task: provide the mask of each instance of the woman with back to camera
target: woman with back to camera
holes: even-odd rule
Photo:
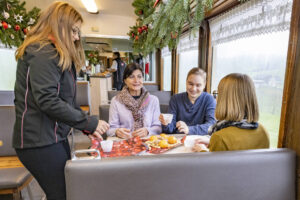
[[[123,79],[125,84],[121,92],[116,96],[112,99],[109,112],[109,120],[110,128],[108,132],[109,136],[115,135],[121,138],[127,139],[131,137],[136,136],[143,137],[149,135],[153,135],[161,133],[161,125],[158,119],[160,112],[159,101],[157,97],[149,94],[149,92],[143,86],[143,82],[144,76],[142,68],[136,63],[132,63],[125,68],[124,73]]]
[[[216,111],[216,119],[218,120],[216,124],[209,128],[209,133],[210,137],[203,136],[195,142],[194,150],[199,151],[203,150],[203,144],[207,145],[210,151],[218,151],[241,150],[265,148],[269,148],[269,138],[267,133],[263,126],[258,123],[259,115],[259,111],[254,84],[250,77],[245,74],[234,73],[226,76],[221,80],[218,86],[218,91]]]
[[[199,68],[194,68],[189,71],[187,76],[186,83],[186,92],[180,93],[173,96],[172,97],[169,104],[168,113],[173,114],[173,118],[171,122],[166,121],[161,114],[159,118],[162,124],[162,128],[163,132],[168,133],[181,133],[193,135],[206,135],[209,127],[215,123],[214,113],[216,104],[214,98],[209,94],[203,91],[205,87],[206,83],[206,73]]]
[[[95,117],[88,116],[75,105],[76,87],[76,70],[79,70],[84,64],[84,55],[80,40],[80,28],[83,20],[80,14],[71,6],[67,3],[60,2],[56,2],[52,4],[41,14],[38,22],[28,33],[24,43],[16,50],[16,58],[18,62],[15,89],[15,99],[16,119],[13,136],[13,146],[16,150],[18,157],[39,183],[46,194],[48,200],[61,200],[66,199],[64,170],[66,161],[70,158],[70,149],[67,137],[72,127],[81,130],[86,134],[96,138],[103,139],[101,135],[105,133],[109,126],[105,121],[100,121]]]

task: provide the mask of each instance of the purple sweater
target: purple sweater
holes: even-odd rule
[[[131,111],[127,109],[125,105],[121,103],[114,97],[111,102],[111,103],[109,111],[109,120],[110,128],[107,132],[108,136],[114,136],[115,134],[116,129],[121,128],[126,128],[131,130],[131,132],[133,131],[134,121]],[[159,102],[158,98],[156,96],[150,95],[150,100],[144,114],[144,127],[148,129],[149,133],[149,135],[153,135],[160,134],[161,132],[161,124],[159,120],[160,111]]]

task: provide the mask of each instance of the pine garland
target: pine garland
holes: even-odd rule
[[[136,20],[136,25],[132,27],[130,27],[130,31],[128,34],[130,37],[133,43],[133,49],[135,53],[139,53],[142,52],[145,47],[145,42],[147,38],[148,32],[151,27],[149,24],[144,24],[142,20],[152,15],[155,10],[153,7],[154,1],[155,0],[135,0],[132,4],[132,5],[135,9],[135,13],[138,17],[137,22]]]
[[[205,16],[205,12],[211,9],[213,5],[213,0],[142,0],[134,0],[133,4],[132,4],[138,17],[136,25],[130,28],[130,32],[128,34],[133,42],[133,46],[134,52],[141,53],[146,56],[154,50],[158,48],[162,48],[168,46],[170,50],[176,48],[179,41],[179,37],[182,32],[183,26],[187,23],[191,29],[191,32],[197,31],[201,23]],[[147,31],[141,31],[140,27],[147,27]],[[244,2],[248,0],[238,0]]]
[[[100,63],[100,55],[98,50],[88,50],[86,51],[85,52],[85,56],[88,61],[89,61],[89,65],[90,64],[96,65]]]
[[[25,2],[20,3],[19,0],[0,0],[0,40],[6,47],[10,47],[14,46],[17,47],[21,45],[23,41],[26,36],[26,34],[30,29],[30,27],[34,25],[37,21],[39,15],[40,9],[34,7],[31,11],[27,12],[25,8]]]

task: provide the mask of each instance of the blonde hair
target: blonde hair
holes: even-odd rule
[[[54,2],[41,14],[37,23],[28,33],[22,45],[17,49],[16,54],[16,58],[17,60],[23,57],[25,51],[28,46],[34,43],[39,43],[40,45],[39,50],[52,42],[48,37],[53,37],[55,46],[58,53],[60,57],[58,65],[61,67],[63,71],[71,68],[73,62],[78,71],[84,64],[85,59],[83,50],[82,45],[80,40],[73,42],[71,33],[73,25],[78,22],[83,22],[83,19],[79,12],[67,3],[61,2]]]
[[[220,82],[218,86],[218,93],[217,104],[215,114],[217,120],[240,121],[246,119],[249,123],[253,122],[257,122],[259,117],[259,111],[258,106],[254,84],[252,80],[248,75],[236,73],[232,73],[224,77]]]
[[[193,75],[197,75],[201,76],[201,77],[206,84],[206,72],[203,70],[199,68],[195,67],[196,68],[192,68],[188,73],[186,80],[190,77],[189,76]]]

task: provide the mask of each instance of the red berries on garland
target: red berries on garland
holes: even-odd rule
[[[136,35],[135,40],[139,40],[139,36],[137,36]]]
[[[23,31],[24,34],[26,35],[28,31],[27,28],[24,28]]]
[[[2,23],[2,27],[5,29],[7,29],[8,28],[8,24],[7,23],[3,21]]]
[[[142,27],[139,27],[138,30],[139,33],[141,34],[143,31]]]
[[[14,29],[16,30],[14,31],[19,31],[20,30],[20,26],[19,25],[15,25]]]

